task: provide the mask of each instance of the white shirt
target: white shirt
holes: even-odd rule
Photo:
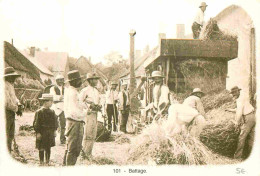
[[[16,96],[14,87],[10,82],[6,81],[5,81],[5,107],[6,109],[11,111],[16,112],[18,111],[18,105],[19,101]]]
[[[95,104],[100,104],[100,94],[98,90],[96,88],[89,85],[88,86],[81,90],[79,97],[79,99],[82,103],[86,105],[85,108],[88,109],[88,105],[85,103],[88,102],[88,104],[91,102]]]
[[[86,112],[84,109],[84,105],[79,99],[79,94],[76,88],[70,86],[67,88],[65,88],[64,99],[64,110],[65,116],[66,118],[70,118],[77,121],[85,121],[86,113]]]
[[[124,100],[123,93],[125,93],[126,97],[126,105],[129,105],[130,104],[129,99],[129,95],[127,91],[123,90],[121,91],[120,91],[118,95],[119,105],[119,109],[123,110],[124,106],[123,108]]]
[[[197,110],[198,110],[198,111],[201,115],[205,116],[205,113],[203,105],[200,98],[196,96],[192,95],[188,97],[184,100],[183,104],[186,105],[187,105]]]
[[[62,86],[58,86],[57,84],[57,86],[60,91],[61,95],[57,95],[55,90],[55,86],[52,86],[50,89],[50,94],[54,96],[53,97],[54,102],[52,106],[52,107],[50,108],[54,110],[56,115],[59,116],[62,112],[64,109],[64,104],[63,99],[61,102],[57,102],[60,101],[60,97],[65,96],[63,95],[62,94]],[[57,103],[55,103],[56,100]]]
[[[155,87],[153,89],[153,101],[154,107],[158,109],[161,104],[164,103],[168,104],[169,102],[169,92],[170,94],[168,86],[164,85],[155,85]],[[162,88],[161,89],[161,90],[158,89]]]
[[[199,23],[197,24],[203,25],[204,23],[204,13],[199,7],[199,9],[195,17],[194,22]]]
[[[254,111],[254,107],[250,104],[249,100],[247,100],[241,96],[236,100],[237,107],[236,110],[236,118],[238,118],[242,116],[243,115],[247,115]]]
[[[106,93],[106,104],[114,104],[114,101],[117,100],[118,100],[118,92],[116,90],[112,91],[113,90],[108,90]]]

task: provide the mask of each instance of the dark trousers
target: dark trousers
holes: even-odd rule
[[[113,118],[113,131],[116,131],[117,130],[116,126],[118,122],[118,113],[116,105],[111,104],[107,104],[107,110],[106,108],[108,119],[108,129],[111,130],[112,125],[111,120],[112,122],[112,116]]]
[[[122,111],[121,112],[121,116],[120,131],[121,131],[125,133],[127,132],[126,129],[126,127],[129,115],[129,109],[127,109]]]
[[[256,121],[255,116],[255,115],[253,112],[249,114],[244,116],[244,122],[241,127],[241,132],[240,132],[238,144],[237,149],[234,155],[234,158],[242,158],[245,146],[246,139],[248,139],[248,143],[249,151],[251,151],[254,141],[254,137],[255,129],[254,131]]]
[[[60,130],[60,143],[63,144],[66,142],[65,131],[66,123],[66,119],[64,114],[64,110],[59,116],[59,120]]]
[[[194,39],[199,39],[199,37],[201,30],[201,25],[195,22],[194,22],[192,26],[193,36]]]
[[[78,157],[81,151],[82,147],[82,143],[84,131],[84,123],[69,119],[67,119],[66,122],[67,130],[65,135],[67,136],[67,148],[65,152],[64,161],[67,166],[70,165],[75,165]]]
[[[5,110],[6,116],[6,131],[7,143],[8,151],[11,152],[12,148],[12,142],[14,138],[15,128],[15,112],[9,110]]]

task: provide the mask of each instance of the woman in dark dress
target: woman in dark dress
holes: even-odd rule
[[[47,166],[49,163],[51,152],[51,147],[55,146],[55,142],[56,132],[58,125],[57,116],[56,116],[54,111],[49,108],[52,106],[53,100],[53,96],[49,94],[42,94],[42,98],[38,98],[42,101],[43,105],[42,106],[35,114],[33,125],[36,132],[36,147],[39,151],[40,165],[43,165],[44,161],[44,151],[45,153],[45,159]]]

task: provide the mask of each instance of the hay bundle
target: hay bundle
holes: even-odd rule
[[[233,124],[230,120],[226,120],[219,123],[206,125],[200,135],[200,141],[205,144],[208,148],[215,152],[224,156],[231,157],[233,157],[237,147],[239,134],[240,134],[240,129]]]
[[[115,141],[118,145],[119,144],[130,143],[131,142],[129,137],[124,134],[122,134],[122,135],[118,137]]]
[[[206,26],[201,33],[200,38],[203,40],[237,40],[237,37],[235,36],[233,36],[229,34],[227,34],[219,29],[218,25],[216,20],[212,19],[210,19]]]
[[[189,165],[208,164],[213,160],[213,155],[200,141],[193,137],[189,135],[185,135],[179,134],[172,138],[168,137],[165,131],[162,126],[155,123],[145,129],[132,143],[129,150],[130,154],[128,161],[133,164],[145,164],[154,163],[158,165],[167,164],[185,164]]]

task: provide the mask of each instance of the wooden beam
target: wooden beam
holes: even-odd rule
[[[236,58],[237,58],[238,54],[238,42],[234,40],[229,41],[227,40],[209,40],[205,41],[203,40],[195,40],[175,39],[162,39],[161,43],[161,47],[160,56],[175,56],[176,58],[181,57],[197,57],[204,58],[202,57],[209,58],[226,58],[229,60]]]

